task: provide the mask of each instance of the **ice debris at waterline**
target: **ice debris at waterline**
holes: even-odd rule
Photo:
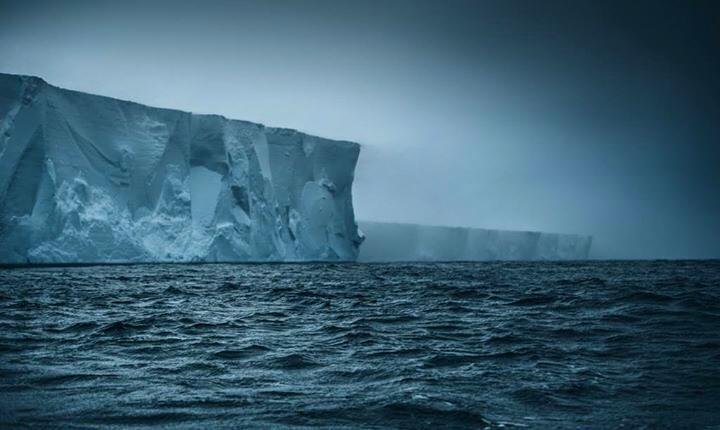
[[[472,261],[495,260],[582,260],[588,258],[592,240],[592,236],[525,231],[509,231],[472,228],[361,221],[359,226],[367,238],[360,250],[359,261]]]
[[[271,128],[254,123],[153,107],[54,87],[35,77],[0,74],[0,263],[176,261],[319,260],[355,260],[361,240],[354,217],[351,188],[360,146],[356,143],[328,140],[287,129]]]

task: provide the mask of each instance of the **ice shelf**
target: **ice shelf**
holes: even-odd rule
[[[261,124],[147,106],[131,102],[58,88],[36,77],[0,74],[0,263],[208,261],[271,261],[356,260],[361,240],[354,217],[351,193],[354,171],[360,149],[357,143],[324,139],[288,129],[266,127]]]
[[[360,221],[360,229],[367,237],[360,250],[359,261],[470,261],[505,260],[579,260],[588,258],[592,240],[591,236],[525,231],[512,231],[457,227],[419,225],[414,224]]]

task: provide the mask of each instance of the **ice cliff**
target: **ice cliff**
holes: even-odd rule
[[[580,235],[522,231],[511,231],[455,227],[360,221],[360,227],[367,238],[362,247],[359,257],[359,261],[472,261],[495,260],[571,260],[588,259],[592,237]]]
[[[293,130],[266,127],[260,124],[158,108],[54,87],[39,78],[0,74],[0,263],[179,261],[236,261],[355,260],[361,240],[355,223],[351,194],[354,170],[359,152],[359,144],[313,137]]]

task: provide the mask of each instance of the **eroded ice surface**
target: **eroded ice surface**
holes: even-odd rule
[[[264,127],[260,124],[158,108],[54,87],[37,78],[0,74],[0,263],[53,262],[319,260],[354,260],[361,241],[354,218],[351,195],[354,168],[359,154],[359,144],[313,137],[293,130]]]
[[[366,237],[359,256],[359,261],[475,261],[498,260],[580,260],[588,258],[592,240],[591,236],[524,231],[510,231],[486,229],[361,221],[359,226]]]

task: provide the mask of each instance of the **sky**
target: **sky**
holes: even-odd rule
[[[354,2],[338,0],[252,1],[0,1],[0,72],[36,75],[57,86],[169,108],[224,115],[362,144],[353,191],[357,219],[587,234],[594,236],[593,258],[720,258],[720,4],[712,1],[449,1],[393,0]]]

